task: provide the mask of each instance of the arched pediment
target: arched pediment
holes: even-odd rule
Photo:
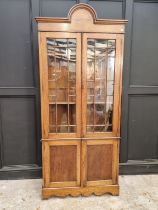
[[[96,12],[92,7],[87,4],[79,3],[81,4],[74,5],[70,10],[68,14],[68,19],[71,21],[73,21],[73,19],[79,18],[83,20],[85,19],[86,21],[89,17],[89,21],[91,18],[91,21],[95,22],[97,20],[97,16]]]

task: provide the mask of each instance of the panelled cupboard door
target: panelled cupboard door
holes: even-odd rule
[[[53,32],[39,32],[40,71],[41,93],[42,124],[42,139],[63,138],[73,138],[80,137],[81,133],[81,114],[80,110],[81,106],[81,33]]]
[[[102,186],[109,185],[118,184],[118,172],[119,152],[119,140],[105,140],[101,139],[103,140],[86,140],[82,142],[82,183],[84,187],[89,186]]]
[[[61,140],[49,140],[47,141],[43,141],[42,145],[43,159],[43,183],[45,187],[50,187],[54,188],[59,187],[59,188],[66,187],[75,187],[80,186],[80,145],[80,141],[76,140],[65,140],[67,141]]]
[[[93,138],[98,137],[96,138],[120,137],[120,112],[121,90],[121,76],[122,62],[120,58],[123,53],[123,36],[118,34],[91,33],[83,33],[82,58],[82,103],[82,136],[84,137]]]

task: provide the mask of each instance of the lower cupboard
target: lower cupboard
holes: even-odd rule
[[[42,140],[43,158],[43,188],[42,190],[43,198],[48,198],[51,196],[65,196],[70,195],[75,196],[82,195],[87,196],[93,193],[99,195],[106,193],[110,193],[114,195],[119,195],[118,178],[118,167],[119,145],[119,140],[117,139],[95,140],[87,139],[65,140],[61,139],[57,140],[52,140]]]

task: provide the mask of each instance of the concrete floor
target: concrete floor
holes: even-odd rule
[[[0,210],[158,210],[158,175],[139,175],[135,176],[120,176],[120,196],[116,196],[106,195],[100,196],[80,197],[74,198],[70,197],[64,198],[53,198],[46,200],[41,200],[41,180],[37,179],[31,180],[22,180],[4,181],[0,181]]]

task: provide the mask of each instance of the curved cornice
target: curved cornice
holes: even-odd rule
[[[97,16],[96,12],[90,5],[82,3],[74,5],[70,10],[69,9],[68,16],[66,18],[48,17],[37,17],[35,18],[37,22],[41,23],[43,22],[56,23],[54,22],[59,23],[71,23],[72,17],[72,15],[76,12],[81,9],[84,9],[88,11],[91,15],[93,19],[93,23],[96,24],[110,24],[108,25],[115,24],[124,24],[128,22],[127,20],[117,19],[98,19]]]

